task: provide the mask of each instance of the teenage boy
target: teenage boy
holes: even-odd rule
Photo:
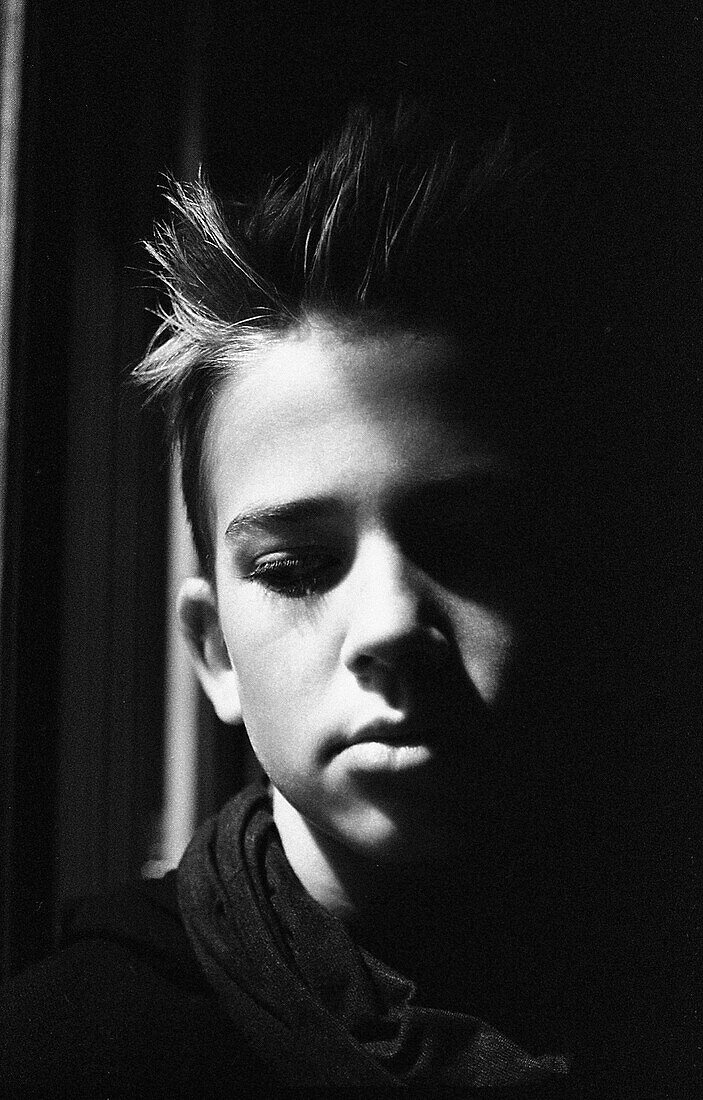
[[[476,154],[468,142],[449,142],[402,108],[392,117],[354,113],[341,136],[295,178],[277,182],[248,206],[218,201],[203,182],[173,187],[174,222],[158,231],[150,247],[167,293],[161,328],[137,375],[169,405],[201,575],[185,582],[178,610],[201,682],[223,722],[243,722],[269,782],[241,793],[199,830],[176,873],[79,911],[63,952],[15,984],[10,1083],[101,1095],[266,1095],[281,1087],[460,1089],[545,1097],[605,1084],[609,1025],[592,974],[605,966],[581,907],[588,857],[599,850],[594,820],[590,852],[580,852],[571,750],[600,688],[587,674],[595,634],[573,615],[572,583],[588,508],[589,445],[578,444],[578,392],[588,365],[574,338],[576,260],[543,207],[532,162],[516,164],[503,140]]]

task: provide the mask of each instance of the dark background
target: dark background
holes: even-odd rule
[[[141,409],[141,398],[124,382],[152,332],[141,240],[164,210],[159,173],[190,174],[201,153],[215,186],[237,194],[314,152],[355,99],[381,103],[403,92],[431,99],[439,110],[487,131],[511,121],[517,146],[561,155],[565,177],[581,187],[597,246],[603,249],[604,294],[626,326],[622,347],[632,379],[633,417],[622,428],[632,452],[630,491],[622,501],[628,559],[625,688],[631,719],[627,737],[627,775],[621,798],[632,810],[621,870],[634,908],[647,915],[639,926],[643,979],[656,978],[649,1022],[666,1047],[688,1013],[689,946],[696,942],[699,823],[699,570],[701,227],[702,27],[696,9],[614,6],[605,13],[583,4],[430,4],[281,2],[32,0],[27,5],[20,149],[4,601],[2,887],[5,972],[10,972],[46,951],[72,887],[102,890],[138,873],[146,857],[161,798],[167,465],[158,411]],[[214,763],[202,808],[214,806],[240,781],[243,765],[240,743],[214,730]]]

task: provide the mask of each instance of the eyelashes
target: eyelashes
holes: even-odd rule
[[[395,541],[407,560],[445,588],[460,594],[489,599],[512,591],[514,586],[523,584],[527,572],[534,569],[534,548],[529,528],[514,508],[472,509],[468,517],[464,516],[465,509],[434,507],[433,514],[405,516],[403,523],[397,524]],[[353,563],[356,548],[353,540],[323,541],[277,548],[272,538],[268,548],[264,539],[240,555],[240,576],[267,594],[289,600],[310,601],[332,590]]]
[[[256,563],[254,567],[247,575],[247,579],[258,584],[266,591],[291,599],[305,599],[321,593],[332,587],[341,574],[341,561],[332,555],[318,552],[302,553],[298,552],[286,553],[281,552]]]
[[[406,550],[407,557],[441,585],[452,591],[487,595],[521,579],[524,575],[528,557],[521,539],[514,533],[512,538],[489,537],[484,540],[471,533],[459,539],[454,531],[451,538],[429,538]],[[275,551],[257,560],[243,573],[246,580],[257,585],[266,593],[292,600],[310,600],[329,591],[340,581],[345,571],[347,559],[342,555],[313,549],[307,550]]]

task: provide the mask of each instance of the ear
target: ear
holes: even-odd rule
[[[186,640],[191,659],[203,689],[212,703],[219,718],[227,724],[235,724],[242,721],[237,675],[231,663],[220,625],[216,598],[211,583],[201,578],[189,578],[181,586],[178,603],[178,613],[182,632]]]

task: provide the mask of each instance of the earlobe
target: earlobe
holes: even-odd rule
[[[178,601],[178,614],[182,632],[187,642],[191,659],[201,684],[220,719],[227,724],[235,724],[242,721],[237,674],[231,663],[220,625],[216,597],[211,584],[203,578],[189,578],[182,585]]]

